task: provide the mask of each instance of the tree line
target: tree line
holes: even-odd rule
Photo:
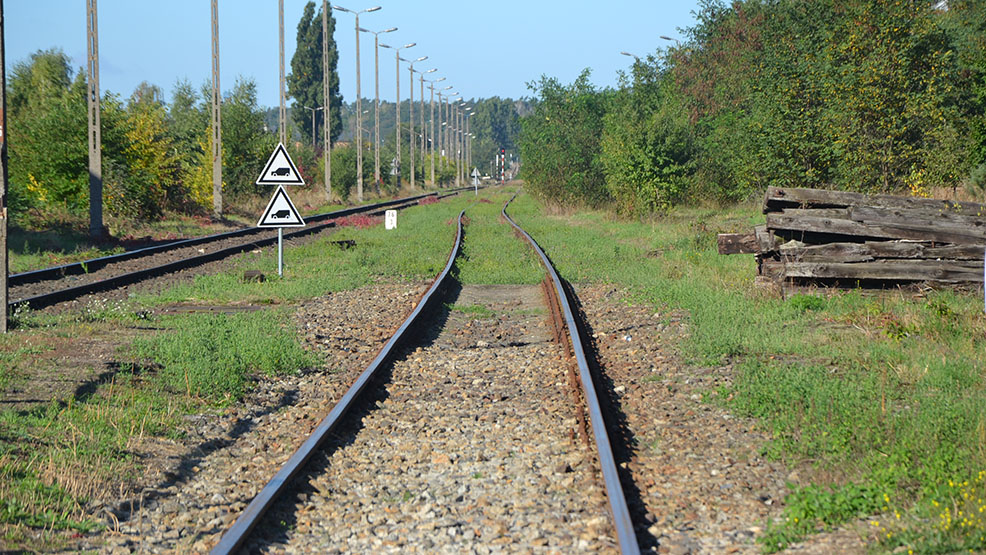
[[[684,41],[636,60],[616,88],[594,88],[587,70],[569,85],[547,76],[528,85],[535,94],[532,114],[521,121],[520,150],[529,187],[541,198],[572,205],[608,205],[629,216],[663,211],[679,203],[706,200],[730,202],[758,195],[768,186],[818,187],[869,192],[903,192],[926,196],[938,188],[960,189],[982,200],[986,195],[986,11],[977,0],[923,1],[885,0],[738,0],[728,4],[719,0],[703,0]]]
[[[212,208],[211,82],[207,81],[197,88],[185,80],[174,84],[169,103],[159,86],[143,82],[127,97],[105,91],[100,99],[105,213],[111,216],[133,220],[154,220],[169,211],[207,216]],[[72,67],[70,58],[57,48],[37,52],[14,65],[8,80],[9,205],[13,223],[23,226],[33,220],[44,221],[47,212],[85,214],[89,206],[86,73]],[[297,45],[287,80],[287,96],[295,101],[289,112],[289,151],[308,184],[324,187],[322,129],[325,122],[325,109],[315,110],[315,145],[312,141],[312,111],[304,109],[324,107],[321,10],[308,1],[297,26]],[[223,199],[234,202],[245,197],[269,194],[270,190],[253,184],[277,142],[277,117],[258,103],[256,82],[240,76],[222,96]],[[336,23],[330,12],[328,40],[330,95],[332,187],[336,197],[346,199],[357,181],[355,144],[335,145],[349,122],[343,119],[354,110],[339,94],[338,54],[333,36]],[[514,100],[494,98],[469,101],[476,111],[471,121],[475,159],[491,158],[494,149],[512,145],[520,127]],[[390,176],[390,162],[395,154],[393,102],[381,106],[381,117],[390,127],[381,131],[384,151],[381,157],[384,186],[396,190],[396,178]],[[373,182],[372,136],[364,133],[364,183]],[[402,105],[403,156],[408,160],[408,113]],[[437,159],[437,181],[448,183],[454,171]],[[430,160],[415,169],[417,184],[430,177]],[[405,182],[409,177],[409,163],[400,168]],[[373,104],[364,99],[364,108]]]

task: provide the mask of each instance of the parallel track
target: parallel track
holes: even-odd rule
[[[293,479],[299,475],[313,455],[339,423],[378,371],[389,359],[397,345],[417,322],[427,308],[440,301],[439,291],[445,286],[461,247],[464,210],[459,214],[456,238],[445,267],[401,326],[341,399],[307,439],[245,509],[212,550],[212,554],[226,554],[236,552],[245,542],[253,529],[282,494],[290,490]],[[537,243],[507,215],[505,204],[502,214],[518,232],[524,236],[539,256],[548,273],[553,288],[563,312],[572,348],[579,368],[582,390],[590,417],[599,461],[601,466],[614,526],[622,553],[629,554],[639,553],[639,549],[607,433],[605,423],[588,365],[582,339],[575,321],[571,300],[566,294],[561,278]]]
[[[230,247],[141,270],[119,274],[101,280],[10,301],[7,308],[11,311],[24,304],[35,310],[90,294],[113,289],[177,271],[193,267],[276,243],[276,236],[241,243]],[[240,230],[173,242],[75,263],[10,275],[8,281],[8,286],[17,286],[31,283],[60,280],[68,276],[87,274],[107,267],[112,264],[160,254],[173,250],[264,233],[267,229],[254,227]],[[335,225],[332,220],[360,213],[377,215],[391,208],[401,208],[415,204],[428,197],[444,198],[469,188],[461,188],[442,193],[430,193],[306,217],[306,227],[296,231],[284,233],[284,238],[296,238],[315,233]]]

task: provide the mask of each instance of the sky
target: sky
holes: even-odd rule
[[[380,42],[396,46],[414,42],[418,45],[400,52],[403,58],[429,56],[414,69],[437,69],[430,78],[443,78],[466,98],[534,96],[526,84],[546,75],[570,84],[586,67],[592,69],[592,82],[601,87],[617,85],[619,70],[628,71],[633,59],[620,54],[623,50],[642,57],[674,43],[658,37],[682,38],[681,30],[692,25],[699,0],[572,1],[502,0],[495,2],[436,0],[413,2],[406,0],[346,1],[338,5],[357,11],[381,5],[381,10],[360,15],[360,26],[375,31],[398,26],[398,31],[380,35]],[[161,87],[168,99],[176,81],[187,80],[197,88],[211,78],[211,9],[209,0],[98,0],[100,89],[128,97],[142,80]],[[219,0],[220,85],[227,92],[238,78],[254,79],[260,105],[271,107],[279,105],[278,6],[277,0]],[[7,70],[41,49],[59,48],[70,57],[77,71],[86,66],[86,3],[82,0],[17,0],[5,2],[4,20]],[[334,10],[339,57],[340,89],[346,102],[355,100],[356,80],[354,15]],[[374,97],[374,35],[359,33],[363,98]],[[302,0],[284,0],[286,72],[295,49],[297,25],[306,2]],[[380,48],[380,100],[394,100],[396,63],[394,51]],[[408,69],[401,63],[401,97],[407,99]],[[420,92],[416,75],[415,97]]]

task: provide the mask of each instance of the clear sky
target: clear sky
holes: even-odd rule
[[[594,84],[609,87],[617,82],[617,70],[627,70],[632,60],[619,52],[626,51],[642,56],[670,43],[658,37],[662,35],[681,39],[680,29],[693,25],[698,0],[655,0],[573,1],[503,0],[482,3],[474,0],[431,0],[423,3],[406,0],[347,0],[339,4],[354,11],[382,5],[381,10],[359,16],[361,26],[374,31],[397,26],[399,31],[380,35],[381,42],[398,46],[415,41],[418,46],[402,51],[402,57],[430,57],[415,69],[439,68],[431,77],[443,77],[467,98],[532,96],[525,84],[545,73],[569,84],[585,67],[592,68]],[[211,75],[211,0],[98,0],[101,90],[129,96],[139,82],[147,81],[162,88],[168,98],[176,80],[186,79],[199,88]],[[251,78],[257,83],[260,105],[278,105],[278,0],[219,0],[220,80],[223,90],[229,90],[238,76]],[[86,3],[82,0],[16,0],[5,2],[6,61],[8,69],[39,49],[61,48],[79,70],[86,63]],[[342,93],[346,102],[355,99],[355,43],[354,16],[333,10],[337,23],[335,36],[340,52],[339,67]],[[296,28],[306,1],[285,0],[285,70],[290,73],[290,58],[294,51]],[[373,97],[374,75],[373,36],[361,32],[362,90],[364,98]],[[393,51],[380,48],[380,98],[393,101],[395,91],[395,60]],[[407,98],[407,68],[401,64],[401,96]]]

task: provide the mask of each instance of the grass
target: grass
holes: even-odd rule
[[[303,368],[316,366],[319,360],[312,354],[305,352],[298,344],[293,333],[283,328],[289,319],[285,312],[257,311],[232,315],[218,314],[196,314],[163,318],[160,323],[166,330],[150,338],[138,339],[133,345],[134,358],[150,361],[160,367],[157,377],[162,387],[170,391],[207,399],[214,403],[226,405],[240,400],[249,388],[252,374],[276,375],[297,372]]]
[[[145,437],[174,435],[181,425],[181,415],[198,407],[193,401],[172,398],[144,385],[145,378],[135,367],[116,375],[95,394],[88,398],[57,400],[27,410],[0,410],[0,523],[8,536],[8,547],[19,546],[17,531],[25,527],[52,531],[67,530],[86,532],[98,529],[102,526],[88,517],[85,510],[87,501],[94,498],[112,498],[117,492],[115,485],[136,480],[139,469],[134,452]],[[34,548],[37,544],[25,543],[20,548]]]
[[[627,288],[631,301],[687,311],[689,332],[681,348],[687,362],[698,365],[733,364],[737,376],[732,386],[702,396],[755,419],[773,436],[764,454],[794,466],[814,466],[815,483],[793,487],[783,517],[768,524],[763,548],[773,551],[816,531],[867,517],[872,523],[868,536],[881,550],[910,549],[926,552],[986,549],[984,511],[986,455],[986,400],[983,371],[986,366],[986,321],[979,296],[942,291],[918,299],[890,294],[873,298],[852,290],[827,296],[795,295],[785,300],[755,287],[753,257],[717,255],[715,233],[742,231],[763,220],[756,207],[680,210],[649,222],[617,221],[598,211],[548,217],[524,194],[511,205],[510,212],[546,250],[565,278],[573,282],[615,283]],[[125,474],[139,468],[132,454],[139,437],[177,433],[181,413],[221,409],[248,390],[253,375],[294,370],[314,362],[296,346],[287,322],[288,306],[301,300],[382,280],[424,281],[442,269],[454,236],[454,217],[465,207],[470,219],[457,277],[465,284],[537,283],[543,275],[535,259],[498,218],[505,193],[483,192],[486,204],[469,196],[400,212],[398,229],[344,227],[328,238],[285,249],[285,276],[277,277],[274,249],[240,257],[234,270],[175,287],[159,295],[134,297],[124,306],[91,306],[73,318],[79,326],[130,325],[150,308],[171,303],[250,303],[272,306],[270,310],[227,316],[170,316],[149,322],[163,331],[153,338],[138,341],[134,353],[147,364],[122,373],[87,399],[64,400],[26,412],[0,412],[0,485],[6,518],[25,526],[40,517],[49,529],[90,526],[79,509],[94,492],[85,490],[81,476]],[[3,342],[12,377],[31,355],[21,343]],[[33,333],[59,324],[26,315],[18,333]],[[268,281],[244,283],[240,277],[246,268],[265,271]],[[353,239],[357,247],[341,251],[329,241]],[[450,307],[483,318],[485,312],[473,306]],[[258,351],[269,359],[254,366]]]
[[[8,387],[31,372],[59,372],[32,358],[51,336],[79,340],[96,331],[138,326],[153,329],[119,355],[121,361],[132,361],[83,396],[62,398],[32,408],[0,410],[0,542],[4,549],[58,549],[66,534],[96,530],[102,526],[87,515],[87,504],[94,499],[122,499],[141,473],[141,443],[148,437],[180,438],[185,414],[223,410],[249,391],[257,376],[288,373],[320,364],[318,357],[302,349],[292,329],[289,304],[328,292],[357,288],[380,279],[418,281],[430,279],[444,266],[454,236],[453,217],[473,201],[460,199],[400,212],[398,230],[386,231],[382,225],[366,228],[344,227],[331,237],[286,249],[286,271],[283,279],[276,276],[276,254],[242,255],[236,268],[220,275],[200,276],[190,285],[178,286],[159,295],[141,295],[122,302],[91,301],[75,313],[56,316],[24,310],[17,314],[15,332],[0,338],[0,387]],[[153,316],[152,307],[187,302],[216,304],[249,302],[271,306],[266,310],[236,313]],[[242,270],[257,267],[271,276],[265,283],[242,283]],[[329,241],[355,239],[357,247],[342,251]],[[35,538],[42,531],[42,544]]]
[[[884,549],[907,548],[928,552],[986,549],[984,521],[972,519],[967,495],[984,497],[981,472],[986,466],[986,327],[981,296],[942,291],[918,298],[889,294],[873,297],[854,290],[823,297],[796,295],[784,300],[755,287],[753,257],[717,255],[714,234],[744,230],[762,218],[754,207],[724,210],[684,209],[652,222],[620,222],[594,212],[544,218],[530,197],[521,196],[508,211],[540,242],[568,280],[618,283],[630,289],[634,302],[688,310],[690,335],[681,349],[689,363],[707,365],[735,363],[738,377],[731,388],[707,394],[742,415],[756,417],[773,436],[765,454],[793,465],[811,464],[817,471],[818,483],[792,489],[783,518],[770,524],[763,540],[764,551],[776,551],[816,530],[831,528],[863,517],[880,518],[880,525],[868,535]],[[952,525],[942,528],[927,517],[947,506]],[[967,484],[966,494],[947,484]],[[901,515],[887,520],[886,513]],[[957,507],[965,507],[960,519]]]

